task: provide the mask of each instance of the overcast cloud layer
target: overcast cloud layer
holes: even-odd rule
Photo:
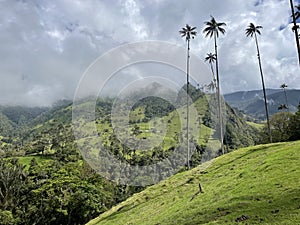
[[[158,40],[167,41],[185,47],[185,42],[180,36],[178,32],[186,23],[197,27],[198,34],[191,44],[191,49],[193,53],[204,59],[206,54],[213,51],[213,39],[206,39],[202,33],[204,22],[210,19],[210,15],[214,16],[216,20],[227,24],[227,30],[226,35],[219,38],[220,75],[221,89],[225,93],[241,90],[261,89],[261,82],[257,62],[255,43],[253,39],[245,37],[245,29],[250,22],[263,26],[262,34],[259,38],[266,84],[267,88],[277,88],[284,82],[288,84],[289,88],[300,88],[300,74],[295,45],[294,35],[291,30],[290,7],[288,0],[191,0],[187,1],[171,0],[89,0],[85,1],[73,0],[59,0],[55,1],[39,0],[0,0],[0,104],[43,105],[48,105],[59,99],[72,99],[80,78],[88,66],[97,58],[111,49],[123,44],[137,41],[152,40]]]

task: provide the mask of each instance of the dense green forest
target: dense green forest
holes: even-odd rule
[[[1,108],[0,167],[1,165],[0,182],[1,191],[0,196],[0,224],[83,224],[135,193],[141,191],[143,187],[123,185],[107,180],[95,172],[83,159],[76,144],[72,128],[72,101],[62,101],[49,108],[32,108],[33,114],[29,108],[22,109],[21,107]],[[183,134],[178,133],[178,113],[185,113],[184,109],[172,106],[161,98],[149,97],[139,101],[131,110],[129,124],[132,134],[141,139],[146,139],[151,135],[161,135],[156,133],[155,128],[160,123],[166,123],[168,128],[167,134],[162,143],[149,151],[141,151],[137,149],[131,149],[121,143],[113,133],[111,121],[109,116],[113,103],[113,99],[98,99],[96,110],[96,123],[100,138],[109,151],[120,159],[132,165],[145,165],[162,160],[171,154]],[[195,142],[196,149],[190,160],[190,165],[194,167],[221,154],[217,123],[209,111],[216,110],[215,94],[204,93],[199,89],[191,86],[192,103],[198,111],[197,122],[202,133]],[[250,118],[226,104],[226,115],[227,121],[224,142],[227,153],[238,148],[268,142],[266,127],[245,120]],[[283,111],[271,117],[272,132],[275,141],[299,140],[300,109],[294,114]],[[83,132],[83,139],[78,141],[89,147]],[[25,122],[20,122],[20,118],[26,118]],[[180,92],[177,98],[180,102]],[[214,104],[209,105],[210,99]]]

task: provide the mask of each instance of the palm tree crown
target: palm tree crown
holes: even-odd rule
[[[279,87],[282,89],[286,89],[284,88],[288,87],[286,83],[284,83]]]
[[[207,53],[206,58],[205,56],[205,61],[209,61],[208,62],[210,65],[213,77],[213,82],[214,84],[216,80],[215,77],[213,67],[213,62],[214,64],[217,59],[216,54],[212,53]]]
[[[281,110],[288,109],[287,105],[285,104],[281,104],[278,108],[278,110]]]
[[[187,24],[186,23],[186,27],[183,27],[182,30],[179,31],[179,32],[181,35],[181,37],[186,37],[186,41],[188,41],[192,38],[193,40],[197,33],[196,30],[195,32],[196,27],[192,27]]]
[[[224,22],[218,23],[213,16],[211,16],[211,20],[205,22],[206,26],[204,30],[203,29],[203,33],[206,33],[206,37],[212,37],[215,33],[216,37],[219,37],[219,32],[222,32],[220,33],[225,34],[226,30],[223,28],[222,27],[222,26],[226,26],[226,22],[225,24]]]
[[[207,53],[207,56],[205,57],[205,61],[209,61],[207,62],[210,63],[210,64],[215,62],[216,58],[216,55],[213,53]]]
[[[246,28],[246,32],[247,38],[248,36],[253,37],[254,34],[256,33],[260,35],[261,34],[259,29],[263,28],[261,27],[263,26],[256,26],[252,23],[251,22],[248,26],[247,30]]]

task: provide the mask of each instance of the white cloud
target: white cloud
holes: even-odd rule
[[[267,0],[263,1],[251,0],[245,1],[227,0],[221,1],[217,0],[203,1],[194,0],[184,1],[160,0],[128,0],[104,1],[90,0],[85,1],[75,0],[46,1],[46,0],[32,1],[4,0],[0,3],[0,43],[0,53],[1,57],[0,68],[0,104],[50,104],[54,101],[61,98],[72,98],[79,79],[85,70],[92,61],[107,51],[121,44],[150,39],[169,41],[176,43],[185,47],[185,42],[177,32],[187,23],[197,27],[198,34],[191,44],[192,51],[204,60],[206,53],[213,51],[213,40],[205,38],[202,32],[204,21],[210,20],[210,15],[214,15],[218,21],[227,22],[226,35],[219,38],[218,42],[220,62],[220,77],[223,92],[250,89],[259,89],[261,85],[257,62],[255,45],[254,40],[245,37],[245,29],[250,22],[263,26],[262,34],[259,38],[264,71],[267,87],[276,88],[285,81],[292,88],[300,88],[300,75],[294,37],[289,25],[290,19],[290,7],[288,1],[276,0]]]

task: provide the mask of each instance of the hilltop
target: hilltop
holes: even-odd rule
[[[189,171],[179,173],[131,197],[88,223],[88,225],[140,225],[152,225],[183,224],[187,225],[204,224],[237,224],[241,221],[245,224],[300,224],[300,183],[299,179],[300,163],[300,141],[296,142],[261,145],[240,149],[205,163]],[[199,194],[199,182],[204,192]]]

